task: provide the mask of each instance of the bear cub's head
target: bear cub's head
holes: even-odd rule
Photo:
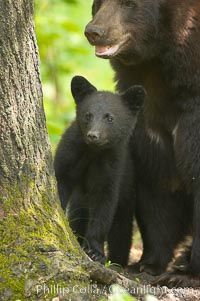
[[[76,121],[86,143],[91,146],[100,148],[108,148],[120,143],[122,143],[128,139],[135,125],[137,118],[137,114],[143,104],[145,96],[145,92],[142,86],[133,86],[121,94],[114,94],[110,92],[99,91],[89,82],[84,77],[76,76],[72,80],[71,85],[71,89],[76,105]]]

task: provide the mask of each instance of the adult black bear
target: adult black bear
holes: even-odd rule
[[[68,211],[70,224],[72,228],[78,236],[78,239],[88,255],[93,259],[104,263],[104,242],[106,238],[108,239],[109,258],[112,262],[117,263],[123,266],[127,264],[131,244],[132,234],[132,227],[135,204],[135,191],[133,185],[134,177],[133,164],[129,146],[130,136],[134,128],[139,110],[144,100],[145,94],[144,89],[140,86],[135,86],[130,88],[125,92],[119,95],[108,92],[97,91],[87,80],[78,76],[72,79],[72,93],[77,106],[77,112],[76,119],[72,124],[65,132],[58,146],[54,160],[55,171],[62,208],[65,210],[68,203],[69,203]]]
[[[136,213],[143,240],[144,248],[143,255],[139,264],[139,269],[154,274],[162,273],[165,269],[172,256],[175,246],[181,241],[192,225],[193,240],[190,259],[184,273],[166,274],[157,280],[170,286],[200,286],[200,126],[200,1],[194,0],[95,0],[92,6],[93,20],[86,26],[85,33],[90,43],[95,46],[97,56],[110,59],[111,64],[115,71],[118,91],[122,91],[134,84],[141,84],[146,88],[148,96],[144,110],[139,119],[132,142],[137,171],[137,208]]]

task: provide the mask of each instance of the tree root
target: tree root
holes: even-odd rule
[[[150,279],[152,280],[152,277],[144,273],[137,275],[132,275],[133,280],[130,279],[120,274],[115,271],[105,267],[98,263],[90,261],[85,264],[85,267],[89,275],[90,279],[94,282],[107,286],[108,288],[113,284],[118,284],[127,291],[133,296],[142,301],[147,299],[144,297],[147,295],[151,295],[155,296],[158,300],[165,301],[195,301],[200,300],[200,290],[196,289],[188,288],[182,289],[176,288],[178,289],[169,289],[166,287],[161,287],[159,286],[155,287],[148,284]]]

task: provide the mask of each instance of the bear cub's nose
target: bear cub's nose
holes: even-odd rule
[[[89,131],[87,134],[88,141],[89,140],[92,142],[97,142],[99,139],[99,135],[100,137],[99,132],[95,131]]]

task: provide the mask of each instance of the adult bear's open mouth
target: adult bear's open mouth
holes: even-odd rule
[[[103,58],[110,58],[116,56],[120,51],[121,53],[122,48],[124,48],[124,45],[128,43],[129,39],[129,38],[128,34],[122,41],[117,44],[104,46],[100,45],[95,45],[95,52],[96,56]]]
[[[117,52],[120,46],[119,43],[118,45],[110,46],[95,46],[95,52],[96,56],[104,58],[110,57],[114,56]]]

